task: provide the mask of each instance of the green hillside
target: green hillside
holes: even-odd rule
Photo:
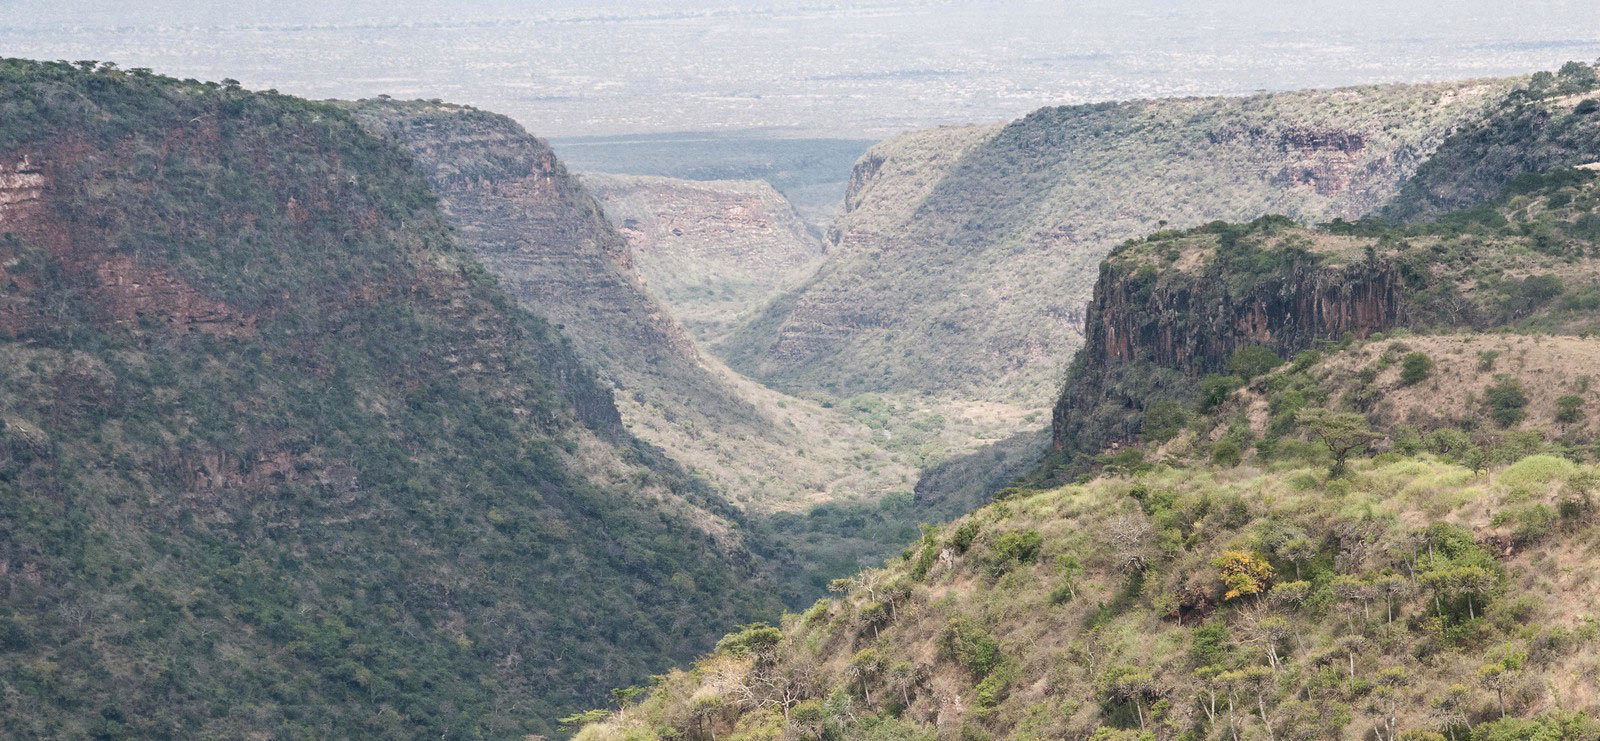
[[[0,62],[0,522],[0,736],[83,738],[515,737],[551,731],[555,717],[706,648],[723,626],[766,614],[777,605],[734,508],[624,431],[610,395],[554,327],[517,306],[463,249],[409,154],[368,134],[341,107],[110,66]]]
[[[1265,218],[1247,225],[1216,224],[1183,232],[1167,232],[1124,244],[1107,259],[1086,320],[1090,339],[1070,370],[1054,415],[1054,445],[1062,461],[1097,453],[1110,444],[1169,435],[1186,420],[1182,409],[1213,406],[1267,368],[1288,358],[1307,367],[1351,340],[1399,330],[1446,336],[1472,332],[1543,338],[1538,344],[1560,344],[1559,338],[1587,338],[1600,329],[1600,180],[1594,173],[1570,169],[1523,177],[1500,198],[1434,222],[1396,227],[1377,222],[1333,223],[1309,229],[1280,218]],[[1395,422],[1472,429],[1485,420],[1470,416],[1452,420],[1441,410],[1473,398],[1461,392],[1457,377],[1455,391],[1438,400],[1418,402],[1432,414],[1391,413]],[[1589,361],[1575,356],[1563,373],[1519,381],[1536,390],[1576,383]],[[1508,349],[1484,346],[1483,354],[1507,353],[1505,361],[1485,360],[1480,375],[1489,379],[1516,362]],[[1376,413],[1389,396],[1373,388],[1354,393],[1365,412]],[[1278,429],[1295,411],[1275,401],[1269,411]],[[1409,352],[1387,351],[1388,360],[1362,372],[1377,375]],[[1422,343],[1441,350],[1448,342],[1432,339]]]
[[[1600,739],[1600,700],[1592,680],[1600,655],[1599,592],[1584,565],[1600,545],[1593,503],[1600,471],[1549,456],[1532,456],[1484,476],[1425,454],[1395,454],[1357,463],[1347,477],[1332,480],[1314,459],[1235,469],[1194,463],[1096,479],[1082,485],[1018,494],[928,535],[900,561],[840,583],[837,595],[773,627],[752,626],[731,634],[695,666],[661,677],[648,695],[580,733],[578,739],[982,739],[1321,738]]]
[[[1054,397],[1064,363],[1082,342],[1083,306],[1090,297],[1100,260],[1119,242],[1168,226],[1187,228],[1217,219],[1245,220],[1273,212],[1304,220],[1353,219],[1379,208],[1453,130],[1505,96],[1510,80],[1263,94],[1251,97],[1151,100],[1042,109],[1006,126],[941,129],[914,133],[873,148],[858,164],[827,262],[812,280],[777,300],[716,349],[734,368],[781,388],[816,389],[841,395],[904,391],[1017,404],[1035,409]]]

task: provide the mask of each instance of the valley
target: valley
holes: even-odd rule
[[[1600,340],[1600,73],[1583,62],[1528,76],[1044,107],[1011,122],[915,129],[874,144],[842,137],[772,141],[729,135],[543,139],[507,115],[438,99],[317,101],[101,63],[0,61],[0,731],[17,737],[377,737],[643,739],[1345,739],[1482,741],[1600,739],[1593,560],[1600,551],[1600,394],[1591,381]]]
[[[1557,150],[1539,128],[1495,140],[1494,155],[1507,163],[1544,163],[1494,176],[1504,186],[1466,208],[1399,223],[1369,219],[1305,225],[1283,216],[1160,231],[1119,244],[1102,263],[1084,319],[1085,336],[1054,412],[1051,452],[1042,465],[963,518],[932,528],[885,565],[830,584],[830,596],[777,622],[741,626],[693,665],[667,674],[616,709],[587,716],[579,741],[642,738],[1054,739],[1269,738],[1593,739],[1600,736],[1600,699],[1591,680],[1600,664],[1591,563],[1600,549],[1596,355],[1600,177],[1586,168],[1589,144]],[[1581,130],[1596,107],[1580,101],[1599,87],[1591,71],[1570,67],[1560,80],[1583,91],[1576,98],[1525,86],[1443,139],[1438,157],[1478,145],[1503,120],[1545,120],[1552,131]],[[1394,203],[1463,193],[1461,176],[1480,182],[1485,171],[1423,167]]]

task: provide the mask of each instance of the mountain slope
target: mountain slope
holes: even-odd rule
[[[1401,227],[1337,224],[1307,229],[1280,218],[1265,218],[1248,225],[1217,224],[1186,232],[1166,232],[1125,244],[1106,259],[1086,323],[1089,340],[1074,362],[1054,412],[1054,446],[1063,457],[1094,455],[1109,445],[1148,436],[1152,414],[1170,432],[1175,408],[1215,404],[1250,377],[1240,360],[1264,349],[1280,360],[1379,333],[1397,329],[1449,333],[1490,331],[1585,336],[1600,328],[1595,312],[1600,300],[1600,177],[1581,170],[1559,170],[1526,178],[1500,199],[1434,222]]]
[[[1081,350],[1055,414],[1056,444],[1079,457],[1078,484],[1007,488],[996,501],[924,537],[884,567],[836,582],[829,598],[775,626],[744,626],[691,668],[668,673],[637,701],[592,717],[579,740],[682,738],[1015,739],[1600,739],[1600,697],[1591,678],[1600,667],[1600,591],[1589,574],[1600,545],[1600,428],[1592,373],[1600,348],[1600,174],[1566,168],[1520,178],[1496,200],[1431,222],[1400,226],[1371,222],[1302,227],[1282,217],[1159,233],[1119,246],[1103,265]]]
[[[575,342],[575,350],[613,383],[628,426],[707,477],[738,504],[760,510],[791,509],[836,497],[874,497],[899,487],[911,471],[871,447],[868,429],[812,402],[786,398],[748,383],[700,354],[680,325],[642,286],[626,239],[613,228],[596,200],[542,142],[505,117],[468,108],[419,102],[365,101],[355,108],[370,128],[392,138],[415,154],[468,249],[475,253],[521,303],[555,321]],[[867,469],[845,460],[862,457],[874,467]]]
[[[983,127],[921,132],[870,150],[859,165],[829,260],[813,280],[776,301],[717,349],[735,368],[783,388],[825,389],[839,394],[906,389],[951,396],[1038,405],[1052,397],[1060,364],[1081,342],[1081,306],[1089,299],[1099,261],[1115,244],[1168,224],[1186,225],[1279,212],[1310,221],[1361,216],[1380,206],[1458,124],[1476,117],[1510,87],[1505,81],[1372,87],[1227,98],[1143,101],[1045,109],[997,130]]]
[[[1565,65],[1558,73],[1540,73],[1480,119],[1451,135],[1382,212],[1383,217],[1395,221],[1423,221],[1495,198],[1519,176],[1562,167],[1571,167],[1600,162],[1600,100],[1595,100],[1600,81],[1595,68],[1576,62]]]
[[[654,296],[667,305],[681,324],[702,343],[717,341],[739,317],[765,304],[776,293],[793,285],[813,271],[822,255],[822,245],[779,192],[763,181],[692,181],[658,177],[584,173],[580,180],[602,205],[610,221],[629,242],[633,266]]]
[[[553,326],[517,307],[457,240],[408,154],[369,135],[340,107],[103,66],[0,62],[0,400],[0,728],[17,737],[510,737],[549,731],[555,717],[619,684],[702,650],[715,627],[765,614],[776,605],[760,563],[745,546],[738,511],[625,431],[607,390]]]

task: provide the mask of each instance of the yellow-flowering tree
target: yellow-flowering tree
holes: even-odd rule
[[[1267,589],[1274,575],[1274,570],[1268,562],[1249,552],[1228,550],[1222,552],[1212,563],[1220,572],[1221,580],[1228,589],[1224,596],[1224,600],[1231,600],[1248,595],[1259,595]]]

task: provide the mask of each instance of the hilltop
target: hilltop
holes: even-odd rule
[[[1147,436],[1152,413],[1163,430],[1183,423],[1173,409],[1220,401],[1266,367],[1290,357],[1309,368],[1319,352],[1337,351],[1351,340],[1407,329],[1432,335],[1496,332],[1462,342],[1483,345],[1483,374],[1525,362],[1527,350],[1508,338],[1531,335],[1541,347],[1582,347],[1554,338],[1591,336],[1599,328],[1600,288],[1600,179],[1588,171],[1570,169],[1523,177],[1500,198],[1434,222],[1398,227],[1372,222],[1303,227],[1284,219],[1265,218],[1247,225],[1215,224],[1193,230],[1159,234],[1121,246],[1105,262],[1086,323],[1089,340],[1074,362],[1054,414],[1054,444],[1060,456],[1095,454],[1112,444]],[[1469,395],[1431,403],[1431,417],[1444,422],[1453,403],[1472,403]],[[1529,377],[1527,386],[1552,390],[1578,381]],[[1570,358],[1545,362],[1576,369],[1587,367],[1582,352]],[[1417,339],[1418,347],[1458,350],[1450,340]],[[1368,405],[1386,398],[1375,388],[1364,393]],[[1398,349],[1375,372],[1400,361]]]

